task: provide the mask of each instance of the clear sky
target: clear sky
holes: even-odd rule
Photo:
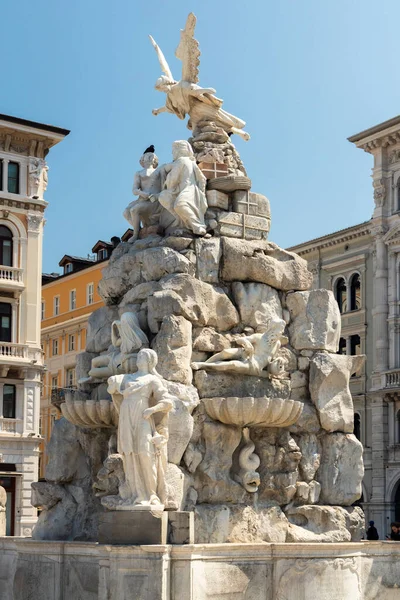
[[[71,134],[50,153],[44,252],[44,271],[56,271],[64,253],[85,256],[97,240],[123,234],[128,226],[121,214],[131,199],[132,180],[142,151],[153,143],[162,163],[171,160],[171,141],[189,137],[184,122],[171,115],[152,116],[151,109],[164,104],[164,95],[153,89],[161,70],[147,36],[150,32],[164,51],[175,77],[180,78],[180,63],[173,55],[189,11],[198,15],[196,34],[201,50],[200,85],[215,88],[226,109],[246,121],[252,139],[246,143],[236,136],[235,142],[253,182],[253,190],[267,195],[272,205],[272,227],[270,239],[285,247],[370,219],[373,208],[371,179],[372,157],[350,144],[346,137],[400,114],[399,44],[400,2],[396,0],[213,0],[143,0],[69,0],[63,3],[52,0],[17,0],[2,3],[0,44],[2,48],[0,112],[71,129]]]

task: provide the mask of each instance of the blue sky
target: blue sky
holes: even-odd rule
[[[131,199],[132,178],[142,151],[153,142],[162,163],[171,159],[171,142],[190,135],[183,122],[171,115],[152,116],[151,109],[163,105],[164,96],[153,88],[161,70],[147,36],[150,32],[164,51],[175,77],[180,77],[180,63],[174,56],[181,29],[191,9],[198,17],[196,34],[201,50],[200,85],[216,88],[227,110],[245,120],[252,139],[247,143],[236,137],[235,142],[254,184],[252,189],[269,197],[272,210],[271,240],[285,247],[370,219],[373,207],[371,179],[372,157],[350,144],[345,138],[400,113],[399,41],[400,3],[396,0],[254,0],[151,1],[119,0],[70,0],[66,2],[20,0],[3,3],[1,23],[2,87],[0,112],[72,129],[70,136],[51,151],[44,248],[44,271],[58,271],[58,262],[65,253],[86,256],[96,241],[122,234],[128,226],[121,214]]]

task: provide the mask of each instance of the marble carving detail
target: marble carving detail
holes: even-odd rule
[[[105,511],[192,511],[195,515],[195,541],[203,543],[222,542],[335,542],[361,539],[363,512],[352,504],[360,497],[363,472],[362,447],[353,434],[353,405],[348,383],[352,373],[362,368],[364,357],[343,357],[336,354],[340,337],[341,317],[332,291],[311,289],[313,278],[305,260],[267,240],[270,223],[269,200],[251,190],[251,182],[229,137],[232,132],[246,138],[244,122],[225,112],[214,90],[197,86],[199,50],[194,35],[195,17],[190,14],[176,53],[183,63],[182,80],[175,82],[159,46],[152,40],[164,73],[155,87],[168,95],[163,112],[170,112],[183,119],[188,115],[193,138],[173,143],[173,162],[159,165],[153,146],[147,148],[140,161],[142,169],[135,174],[133,192],[136,198],[123,213],[133,228],[133,238],[115,247],[98,287],[105,306],[90,315],[86,351],[77,356],[78,389],[67,393],[60,406],[63,417],[57,422],[49,445],[50,459],[45,475],[47,481],[33,484],[33,504],[43,507],[33,538],[98,540],[98,523]]]

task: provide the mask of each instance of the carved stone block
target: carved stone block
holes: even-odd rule
[[[224,176],[228,174],[228,167],[225,163],[201,162],[198,165],[207,179],[211,179]]]
[[[236,190],[233,194],[233,211],[244,214],[265,217],[270,219],[270,204],[268,199],[263,195],[245,190]]]
[[[229,195],[221,191],[215,190],[207,190],[206,192],[207,202],[209,207],[215,207],[219,208],[223,210],[228,210],[229,206]]]
[[[164,511],[159,517],[154,517],[150,510],[134,510],[130,511],[108,511],[99,515],[99,544],[137,545],[166,544],[167,540],[168,517],[168,513]]]
[[[248,240],[254,240],[267,239],[270,228],[270,220],[263,217],[254,216],[235,212],[221,214],[218,220],[220,227],[220,235],[229,237],[240,238]]]

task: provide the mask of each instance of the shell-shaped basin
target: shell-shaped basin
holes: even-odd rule
[[[255,426],[260,427],[286,427],[294,424],[300,416],[303,409],[303,403],[294,400],[286,399],[260,397],[256,398],[252,397],[230,397],[226,398],[218,397],[216,398],[206,398],[201,401],[203,401],[208,415],[213,419],[229,425],[235,425],[243,427]]]

